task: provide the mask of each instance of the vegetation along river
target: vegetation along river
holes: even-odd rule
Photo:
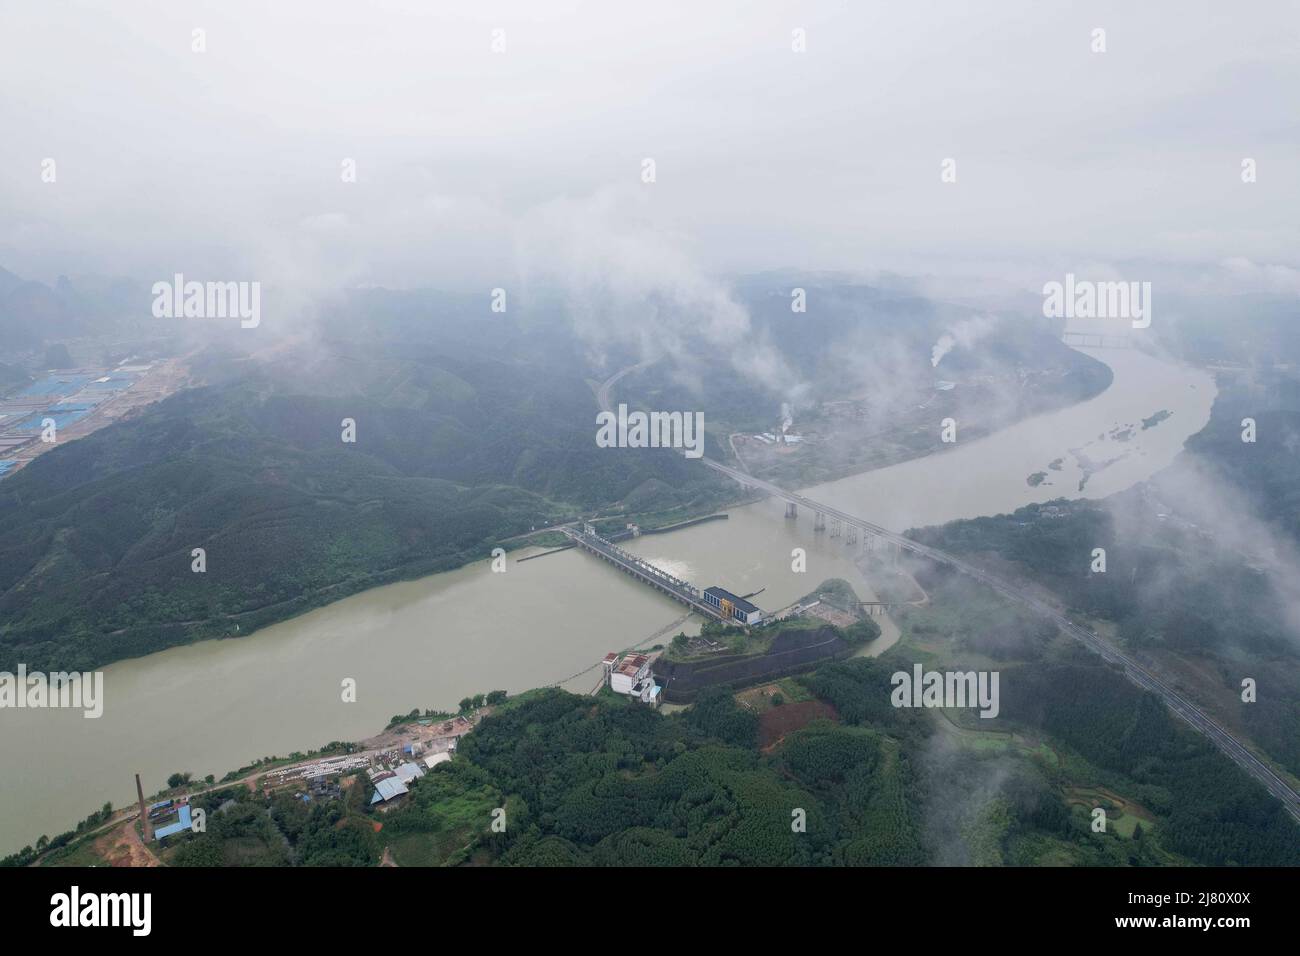
[[[487,562],[358,594],[238,640],[208,641],[110,665],[104,670],[105,714],[95,721],[76,711],[6,710],[0,722],[0,855],[66,829],[108,800],[119,807],[134,798],[134,772],[152,792],[174,771],[221,775],[262,756],[308,750],[333,740],[361,739],[380,731],[392,715],[416,708],[454,709],[461,697],[500,688],[512,693],[556,682],[581,693],[599,682],[598,660],[608,651],[665,641],[679,630],[697,631],[699,619],[683,620],[683,608],[590,556],[575,549],[492,573]],[[807,489],[805,495],[895,529],[998,513],[1057,497],[1103,497],[1128,487],[1165,467],[1207,420],[1216,389],[1209,373],[1132,351],[1088,352],[1114,369],[1113,385],[1089,401],[1027,420],[984,438],[955,444],[929,456]],[[731,510],[729,519],[628,542],[628,548],[702,587],[718,584],[740,594],[765,589],[755,601],[768,610],[784,607],[830,576],[848,579],[865,598],[870,593],[842,540],[813,534],[811,514],[787,522],[780,502],[765,501]],[[807,572],[791,573],[791,549],[807,549]],[[356,679],[357,701],[343,703],[340,682]],[[1163,409],[1173,414],[1152,428],[1140,423]],[[898,638],[888,625],[874,653]],[[1134,422],[1138,426],[1123,442],[1114,436]],[[1042,471],[1046,477],[1031,485],[1026,478]]]

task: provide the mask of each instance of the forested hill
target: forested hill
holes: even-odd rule
[[[712,507],[734,490],[683,457],[657,450],[603,449],[594,444],[596,404],[584,380],[536,365],[408,350],[405,359],[386,349],[288,356],[279,364],[218,362],[206,371],[221,384],[178,394],[138,415],[41,456],[0,486],[0,668],[86,668],[204,637],[239,634],[364,588],[485,558],[496,540],[590,509],[623,503],[639,512]],[[206,573],[191,571],[194,548],[206,550]],[[355,444],[341,441],[345,417],[356,421]]]
[[[1100,502],[1061,500],[1022,508],[1011,514],[978,518],[912,532],[922,543],[985,560],[1013,562],[1011,572],[1045,585],[1073,610],[1112,623],[1117,640],[1174,676],[1181,686],[1294,774],[1300,775],[1300,632],[1297,628],[1295,553],[1300,544],[1300,481],[1295,464],[1300,450],[1300,415],[1293,375],[1260,372],[1249,377],[1220,376],[1220,389],[1208,425],[1192,438],[1173,465],[1144,484]],[[1256,701],[1241,700],[1242,678],[1256,679],[1261,690]],[[1242,442],[1244,418],[1255,420],[1255,442]],[[1105,551],[1105,571],[1094,570],[1094,548]]]
[[[1261,654],[1300,655],[1300,642],[1287,606],[1288,594],[1276,586],[1288,575],[1287,555],[1300,544],[1300,477],[1295,469],[1300,439],[1300,406],[1287,407],[1292,393],[1284,380],[1246,386],[1237,379],[1223,379],[1207,427],[1192,437],[1174,465],[1145,484],[1100,502],[1060,500],[1019,509],[1012,514],[977,518],[912,532],[919,541],[960,553],[995,553],[1054,590],[1072,607],[1119,623],[1119,637],[1134,648],[1162,646],[1226,654],[1235,649]],[[1103,548],[1107,561],[1104,574],[1092,571],[1093,548]],[[1243,419],[1255,420],[1255,442],[1242,442]]]
[[[207,833],[183,836],[163,857],[169,865],[376,865],[386,848],[398,865],[631,866],[912,866],[952,861],[958,846],[970,853],[961,862],[982,865],[1288,865],[1300,855],[1300,829],[1265,791],[1145,693],[1099,662],[1014,666],[1003,671],[1009,711],[982,728],[954,732],[947,717],[890,704],[891,671],[911,669],[907,657],[892,653],[890,661],[859,657],[780,684],[797,701],[769,697],[761,714],[716,689],[683,711],[666,716],[619,695],[578,696],[555,689],[533,691],[500,706],[464,738],[456,756],[412,783],[409,797],[383,814],[368,806],[370,789],[363,780],[339,800],[305,803],[285,789],[268,798],[241,785],[196,798],[210,813]],[[1091,823],[1098,798],[1111,810],[1113,826],[1098,833]]]
[[[1261,368],[1248,373],[1219,375],[1219,391],[1209,424],[1186,442],[1188,455],[1245,494],[1254,511],[1300,547],[1300,373],[1293,369]],[[1254,441],[1243,441],[1243,422],[1249,418],[1255,423]]]
[[[608,335],[570,314],[597,308],[541,293],[515,295],[507,312],[493,313],[485,296],[367,289],[340,296],[309,326],[277,329],[278,341],[252,335],[231,340],[209,331],[207,350],[190,357],[191,372],[208,387],[173,397],[81,440],[54,449],[0,482],[0,667],[84,668],[206,637],[245,633],[364,588],[484,558],[500,539],[595,510],[621,520],[672,519],[702,512],[734,499],[736,488],[677,454],[596,446],[593,383],[647,357],[640,315],[610,312]],[[678,304],[681,341],[651,344],[656,373],[673,387],[642,408],[704,410],[708,454],[724,458],[726,402],[708,383],[744,378],[743,404],[776,413],[786,393],[758,370],[734,364],[695,332],[700,318]],[[770,338],[786,349],[795,379],[821,381],[824,358],[861,347],[858,312],[877,298],[868,288],[815,294],[817,333],[826,347],[800,352],[796,332],[777,321],[775,292],[742,288],[757,349]],[[932,338],[968,312],[881,301],[868,310],[877,328],[915,313],[927,321],[908,324],[910,355],[927,369]],[[1021,363],[1041,338],[1018,334],[1008,363]],[[191,571],[196,548],[205,550],[206,572]],[[344,419],[355,421],[355,444],[342,441]],[[647,319],[670,305],[649,302]],[[632,403],[637,390],[619,386]]]

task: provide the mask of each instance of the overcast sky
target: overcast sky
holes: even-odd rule
[[[1300,257],[1300,21],[1296,3],[827,2],[442,2],[376,3],[141,0],[104,4],[3,0],[0,65],[0,266],[36,278],[82,273],[263,279],[310,289],[365,282],[395,286],[504,284],[522,270],[654,271],[657,259],[717,274],[774,268],[991,274],[1040,283],[1042,275],[1133,259],[1197,262],[1243,260],[1291,279]],[[1257,160],[1258,183],[1242,184],[1241,161]],[[941,183],[940,162],[956,159],[957,183]],[[643,158],[657,161],[657,183],[641,183]],[[355,159],[358,183],[342,182],[343,159]],[[806,53],[791,51],[793,29],[806,29]],[[192,52],[192,29],[206,30],[206,53]],[[41,182],[43,159],[55,159],[57,182]],[[1105,29],[1106,53],[1091,52],[1096,27]],[[493,29],[505,30],[505,53],[492,52]]]

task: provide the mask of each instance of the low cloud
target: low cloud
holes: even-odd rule
[[[567,198],[544,204],[521,218],[516,234],[516,266],[525,287],[553,287],[561,290],[571,320],[593,363],[610,371],[609,363],[616,353],[644,362],[670,359],[680,380],[699,383],[711,365],[721,361],[793,402],[807,389],[795,371],[753,323],[749,313],[723,282],[704,273],[689,252],[688,241],[657,224],[645,189],[610,187],[581,199]]]

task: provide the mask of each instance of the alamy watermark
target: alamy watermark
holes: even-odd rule
[[[0,672],[0,708],[39,709],[57,708],[68,709],[83,709],[85,718],[99,718],[103,712],[103,671],[77,673],[55,672],[47,674],[40,672],[28,672],[25,664],[19,664],[17,673]]]
[[[894,707],[960,708],[979,707],[981,718],[995,718],[999,712],[999,671],[955,672],[924,671],[921,663],[916,663],[911,675],[904,671],[898,671],[891,675],[891,684],[895,686],[891,694],[891,702]]]
[[[153,295],[152,315],[158,318],[238,318],[242,328],[256,328],[260,323],[260,309],[261,287],[258,281],[243,281],[209,282],[186,281],[182,273],[176,273],[171,282],[164,281],[154,282],[151,291]]]
[[[114,893],[104,892],[82,892],[78,885],[72,885],[68,893],[55,893],[50,899],[51,909],[49,920],[51,926],[58,928],[89,927],[129,927],[135,937],[149,936],[151,929],[151,892]]]
[[[702,457],[704,449],[704,423],[703,412],[650,412],[634,411],[629,413],[626,404],[620,403],[617,412],[603,411],[597,414],[596,421],[598,428],[596,439],[597,447],[642,448],[684,448],[685,457],[695,459]]]
[[[1150,326],[1152,315],[1151,282],[1127,282],[1123,281],[1097,282],[1076,279],[1073,273],[1067,273],[1064,283],[1049,280],[1043,287],[1043,315],[1050,318],[1130,319],[1133,329],[1143,329]]]

